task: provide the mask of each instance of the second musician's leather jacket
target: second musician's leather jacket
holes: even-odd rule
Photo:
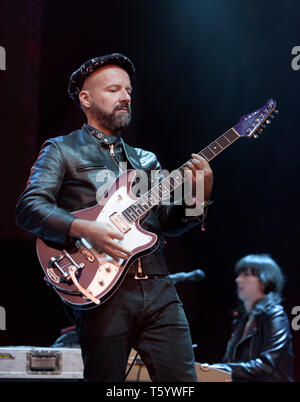
[[[107,136],[91,126],[86,125],[81,129],[66,135],[50,139],[45,142],[33,167],[26,187],[19,199],[16,210],[18,225],[23,229],[42,239],[64,245],[69,239],[68,234],[70,225],[75,218],[70,212],[87,208],[97,204],[104,194],[108,187],[120,173],[118,162],[127,162],[127,166],[123,164],[124,170],[129,169],[143,170],[150,175],[150,171],[162,169],[154,153],[129,146],[119,137]],[[191,219],[186,219],[185,214],[186,205],[177,206],[171,205],[160,205],[153,208],[145,219],[142,225],[145,229],[157,233],[161,247],[154,253],[157,257],[143,257],[151,274],[166,273],[166,265],[161,252],[164,242],[163,235],[179,235],[201,223],[201,218]]]
[[[240,313],[236,312],[237,315],[234,321],[232,335],[227,345],[226,353],[224,357],[224,369],[229,368],[232,374],[233,381],[249,381],[260,382],[264,381],[273,382],[288,382],[293,381],[293,363],[292,340],[288,318],[282,306],[273,301],[273,293],[269,293],[266,297],[256,304],[254,311],[254,315],[247,334],[243,333],[248,317],[244,312]]]

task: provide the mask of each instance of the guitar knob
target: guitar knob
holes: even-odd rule
[[[258,132],[261,133],[263,132],[263,129],[259,128],[261,129],[258,129]]]
[[[278,114],[280,112],[278,110],[274,110],[274,113]]]
[[[266,128],[266,125],[262,124],[261,126],[262,128]]]
[[[269,124],[272,122],[270,120],[266,120],[266,123]]]
[[[253,135],[254,139],[256,139],[260,137],[256,134]]]

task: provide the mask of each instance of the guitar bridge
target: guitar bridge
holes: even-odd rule
[[[66,281],[71,280],[69,271],[70,267],[75,267],[76,270],[84,268],[84,263],[77,264],[70,254],[64,249],[60,255],[51,257],[49,262],[49,266],[47,270],[47,274],[52,281],[56,283],[60,283]]]

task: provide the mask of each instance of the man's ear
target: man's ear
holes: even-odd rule
[[[90,96],[88,91],[86,90],[82,90],[79,94],[79,99],[81,103],[82,106],[86,108],[89,108],[91,103],[90,100]]]

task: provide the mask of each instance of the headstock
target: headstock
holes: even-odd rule
[[[243,116],[240,120],[238,124],[233,127],[236,133],[241,137],[248,137],[248,138],[252,137],[257,138],[259,135],[255,132],[261,133],[266,126],[264,123],[268,125],[272,122],[270,119],[274,118],[273,112],[277,114],[279,112],[275,110],[276,104],[276,100],[271,99],[266,102],[266,104],[257,110],[248,115]]]

